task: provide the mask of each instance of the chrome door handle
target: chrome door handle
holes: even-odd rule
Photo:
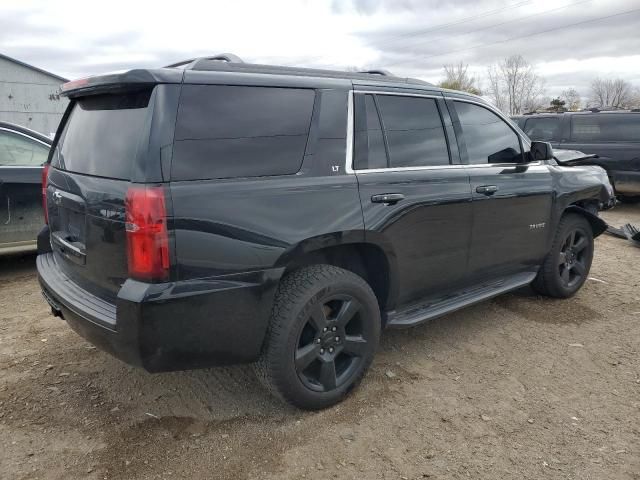
[[[492,195],[498,191],[498,187],[495,185],[482,185],[484,186],[480,186],[476,187],[476,192],[482,194],[489,196]]]
[[[371,203],[383,203],[388,205],[392,205],[404,199],[406,197],[400,193],[390,193],[386,194],[378,194],[371,196]]]

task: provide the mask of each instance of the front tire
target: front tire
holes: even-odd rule
[[[360,277],[346,270],[328,265],[314,265],[292,272],[283,278],[276,293],[271,319],[260,360],[256,363],[256,374],[272,393],[291,404],[302,409],[314,410],[328,407],[341,401],[360,381],[371,364],[378,344],[381,324],[379,307],[375,296],[369,285]]]
[[[593,232],[589,223],[582,215],[570,213],[563,216],[560,220],[551,250],[548,254],[532,286],[538,293],[557,298],[567,298],[572,296],[582,287],[588,276],[592,262],[594,249]]]

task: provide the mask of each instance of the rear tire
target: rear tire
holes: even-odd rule
[[[271,319],[260,360],[255,365],[257,376],[272,393],[289,403],[302,409],[314,410],[328,407],[341,401],[359,383],[371,364],[378,344],[381,324],[378,302],[369,285],[360,277],[346,270],[328,265],[314,265],[289,273],[281,282],[276,293]]]
[[[592,263],[594,249],[593,232],[589,223],[582,215],[569,213],[563,216],[559,223],[552,247],[532,284],[533,289],[543,295],[558,298],[567,298],[573,296],[582,286],[586,280]]]

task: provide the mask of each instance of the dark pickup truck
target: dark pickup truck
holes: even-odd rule
[[[594,154],[598,156],[581,164],[599,165],[606,170],[618,196],[624,201],[640,201],[640,111],[595,111],[535,114],[513,117],[520,127],[532,140],[550,142],[554,148],[580,151],[589,154]]]
[[[317,409],[337,403],[357,385],[372,361],[382,328],[406,328],[530,283],[539,293],[560,298],[574,295],[587,278],[594,251],[594,238],[607,228],[594,212],[611,204],[614,195],[604,169],[591,166],[565,167],[555,162],[550,144],[530,141],[507,117],[479,97],[438,88],[425,82],[374,72],[356,73],[247,64],[227,55],[190,60],[167,68],[136,70],[78,80],[65,85],[62,92],[71,100],[55,139],[45,185],[48,226],[42,233],[37,264],[41,288],[55,315],[63,317],[78,333],[119,358],[153,372],[253,361],[259,377],[276,395],[302,408]]]

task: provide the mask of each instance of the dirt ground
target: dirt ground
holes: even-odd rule
[[[222,368],[204,371],[152,375],[130,367],[91,346],[50,314],[37,286],[34,256],[0,259],[0,479],[71,478],[108,479],[165,478],[294,479],[456,479],[460,478],[511,479],[640,479],[640,250],[626,241],[605,235],[597,239],[595,259],[590,279],[576,297],[563,301],[545,299],[525,290],[494,299],[411,330],[385,332],[377,358],[360,388],[341,405],[318,413],[306,413],[278,403],[260,388],[249,367]],[[602,215],[615,226],[628,222],[640,225],[639,205],[620,207]]]

